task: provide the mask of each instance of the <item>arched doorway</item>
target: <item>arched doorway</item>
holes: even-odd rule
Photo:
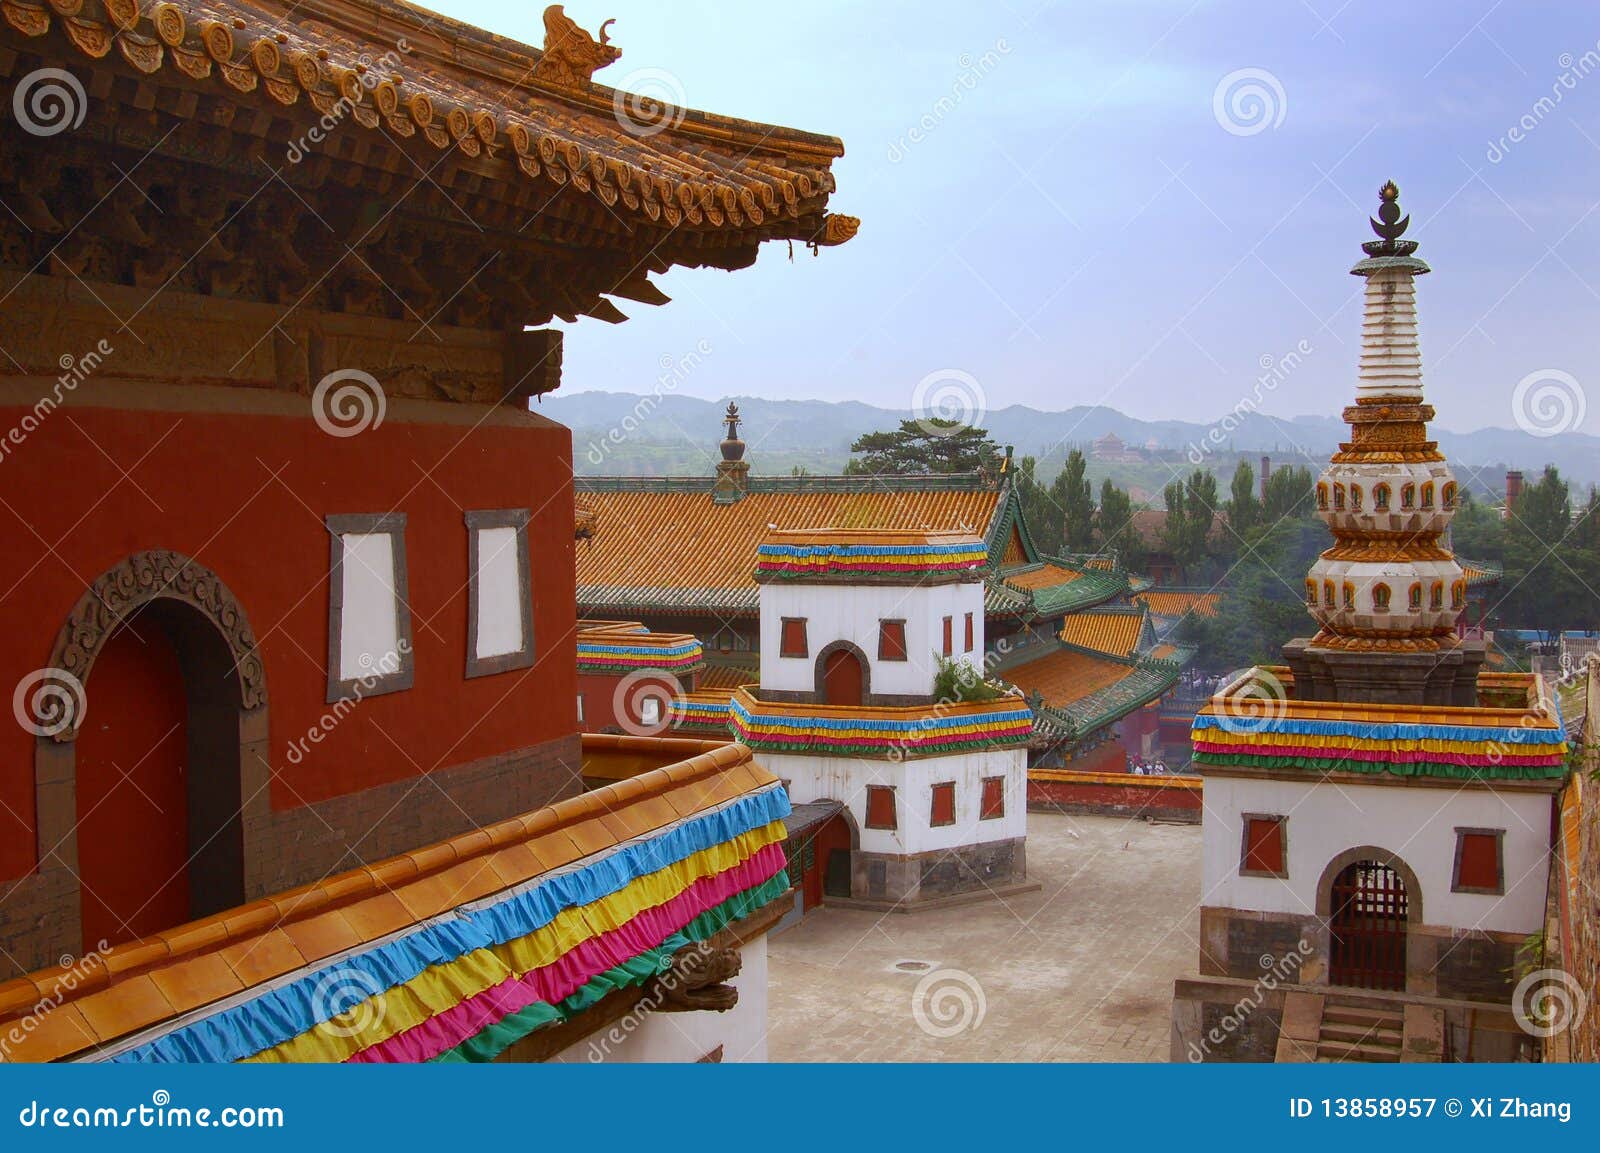
[[[1407,930],[1411,915],[1411,897],[1406,881],[1394,863],[1372,859],[1351,861],[1334,875],[1329,892],[1330,984],[1401,991],[1406,988]]]
[[[53,935],[71,948],[132,939],[245,902],[245,817],[269,814],[265,674],[242,606],[216,575],[180,553],[153,551],[133,555],[94,581],[73,608],[52,652],[49,671],[64,683],[77,685],[83,701],[66,722],[41,733],[34,742],[40,872],[67,876],[69,902]]]
[[[839,647],[822,655],[821,684],[821,702],[830,705],[861,706],[864,698],[864,673],[862,661],[851,648]]]

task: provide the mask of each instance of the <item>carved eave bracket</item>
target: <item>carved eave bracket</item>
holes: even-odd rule
[[[742,959],[738,949],[712,947],[703,944],[684,949],[672,955],[665,971],[655,976],[646,984],[642,1000],[657,1012],[726,1011],[736,1007],[739,990],[725,982],[740,974]]]

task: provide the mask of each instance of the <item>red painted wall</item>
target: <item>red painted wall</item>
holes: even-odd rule
[[[217,573],[245,607],[263,655],[269,694],[274,809],[285,809],[575,733],[573,512],[570,433],[565,427],[411,423],[391,411],[380,426],[343,439],[325,434],[311,418],[308,400],[304,416],[118,410],[75,404],[51,414],[0,460],[0,684],[7,696],[23,677],[47,664],[56,635],[87,584],[130,553],[158,547],[184,552]],[[404,511],[416,668],[414,689],[367,699],[295,765],[285,753],[327,714],[328,514],[389,512]],[[463,510],[528,507],[536,663],[535,668],[466,680],[468,543]],[[16,877],[35,866],[33,735],[8,720],[0,737],[0,878]],[[19,427],[26,409],[0,407],[0,430]],[[92,685],[87,722],[96,719]]]

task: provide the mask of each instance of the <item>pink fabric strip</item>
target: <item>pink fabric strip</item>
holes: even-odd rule
[[[619,928],[581,942],[551,964],[519,977],[511,978],[413,1027],[351,1056],[350,1062],[422,1062],[450,1049],[512,1013],[536,1002],[556,1003],[570,995],[595,976],[654,947],[703,912],[771,878],[786,865],[781,843],[772,843],[725,872],[699,880],[662,905],[647,909]]]

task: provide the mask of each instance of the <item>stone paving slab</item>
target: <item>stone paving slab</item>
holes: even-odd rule
[[[769,1058],[774,1061],[1167,1061],[1170,1047],[1170,1008],[1174,979],[1194,973],[1199,950],[1200,828],[1194,825],[1157,825],[1123,818],[1032,813],[1028,829],[1029,880],[1042,883],[1042,890],[978,904],[906,915],[825,907],[769,941]]]

